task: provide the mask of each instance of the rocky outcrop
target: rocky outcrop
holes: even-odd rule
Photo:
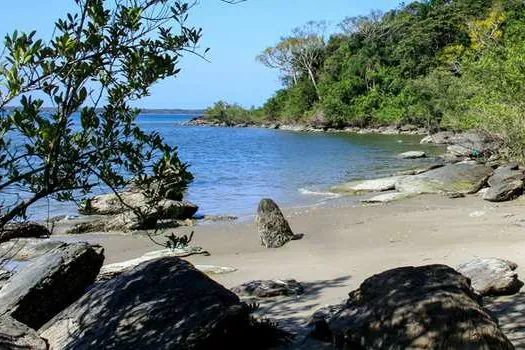
[[[186,201],[178,201],[167,199],[161,201],[153,206],[149,205],[146,197],[141,192],[124,192],[117,194],[114,193],[96,196],[86,201],[81,211],[83,214],[92,215],[113,215],[127,213],[134,208],[138,208],[149,218],[160,220],[161,219],[184,219],[192,217],[198,210],[198,206]]]
[[[386,193],[377,195],[370,198],[363,199],[362,202],[367,203],[389,203],[393,201],[404,199],[408,198],[412,196],[410,193],[392,192],[390,193]]]
[[[4,228],[0,230],[0,243],[8,241],[12,239],[19,238],[33,238],[50,237],[51,233],[48,228],[42,225],[36,223],[30,222],[24,222],[18,223],[7,224]]]
[[[507,180],[495,185],[491,186],[484,194],[482,198],[488,201],[495,202],[501,202],[511,200],[516,198],[523,193],[524,186],[524,182],[521,180]]]
[[[461,148],[454,149],[463,155],[471,156],[488,156],[492,154],[495,154],[502,144],[502,140],[495,135],[482,130],[473,129],[463,133],[441,132],[427,136],[420,141],[424,144],[427,143],[441,144],[456,145]]]
[[[497,322],[481,307],[475,294],[471,291],[469,280],[448,266],[440,265],[430,265],[419,267],[405,267],[386,271],[365,280],[358,289],[350,293],[345,308],[337,313],[327,322],[318,322],[316,329],[321,338],[331,339],[335,348],[348,349],[510,349],[514,347],[499,328]]]
[[[444,131],[446,132],[439,132],[425,137],[419,142],[422,144],[446,144],[450,143],[452,138],[455,134],[452,132],[448,132]]]
[[[331,192],[342,193],[353,193],[357,194],[363,192],[380,192],[385,191],[394,190],[396,186],[396,183],[404,179],[407,176],[393,176],[391,177],[374,179],[368,180],[358,181],[354,181],[335,186],[331,188]]]
[[[413,176],[408,176],[401,179],[396,183],[395,187],[397,191],[402,192],[418,194],[428,194],[456,192],[466,194],[475,193],[481,189],[492,174],[493,170],[486,166],[478,164],[462,163],[464,164],[450,164],[440,168],[432,170],[422,174]]]
[[[0,316],[0,349],[21,350],[47,350],[48,348],[47,344],[44,339],[38,336],[36,331],[8,316]]]
[[[87,287],[94,282],[104,259],[102,248],[84,243],[65,244],[65,243],[32,260],[9,279],[7,283],[0,291],[0,315],[9,315],[32,328],[37,329],[83,294]]]
[[[279,248],[291,240],[300,238],[300,236],[295,235],[292,231],[288,222],[285,218],[280,209],[274,201],[270,199],[262,199],[259,204],[256,219],[257,227],[262,245],[268,248]]]
[[[435,164],[430,164],[426,166],[400,171],[395,174],[395,176],[418,175],[427,172],[431,170],[439,168],[444,166],[446,164],[440,163],[433,163]]]
[[[293,279],[289,280],[257,280],[248,282],[236,287],[232,288],[232,291],[239,296],[248,297],[255,297],[264,298],[280,296],[284,296],[299,295],[304,293],[304,288],[300,283]]]
[[[0,244],[0,256],[11,262],[11,265],[15,265],[18,263],[22,264],[43,255],[56,248],[64,245],[64,243],[60,241],[51,239],[18,239],[5,242]],[[10,270],[17,270],[16,266],[11,266]]]
[[[189,263],[177,258],[162,258],[139,265],[133,270],[107,282],[96,285],[69,307],[58,315],[39,330],[40,336],[47,340],[51,349],[232,349],[250,348],[249,343],[261,349],[269,340],[256,335],[249,314],[249,309],[236,295],[197,270]]]
[[[492,187],[492,186],[496,186],[504,182],[516,180],[521,181],[525,181],[525,174],[523,171],[516,169],[511,169],[507,166],[503,166],[496,169],[493,174],[488,180],[488,185]]]
[[[511,295],[519,292],[523,284],[519,279],[515,271],[518,266],[514,263],[506,260],[495,258],[478,258],[457,267],[457,271],[469,278],[475,291],[482,296],[488,296]]]
[[[413,159],[424,158],[426,157],[426,153],[423,151],[407,151],[409,152],[405,152],[398,155],[399,158],[404,159]]]

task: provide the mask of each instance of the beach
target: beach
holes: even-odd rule
[[[182,227],[169,232],[185,235],[194,230],[195,234],[192,244],[202,247],[210,252],[211,256],[191,256],[185,259],[194,264],[234,267],[238,271],[211,277],[228,288],[250,281],[262,279],[296,279],[305,285],[305,293],[297,297],[272,298],[256,301],[261,304],[259,314],[278,320],[284,328],[304,334],[308,319],[316,310],[323,306],[340,303],[368,277],[388,269],[403,266],[415,266],[431,264],[445,264],[453,267],[477,257],[497,257],[517,262],[519,277],[525,273],[525,257],[522,250],[525,245],[525,201],[521,198],[511,202],[491,203],[483,200],[476,195],[453,199],[437,195],[426,195],[381,205],[328,205],[295,209],[291,208],[283,210],[295,233],[304,233],[304,239],[290,242],[279,249],[268,249],[261,246],[253,219],[237,222],[200,224],[194,227]],[[103,245],[105,252],[105,265],[138,257],[147,252],[161,249],[146,237],[138,235],[100,234],[75,236],[75,240],[85,240]]]

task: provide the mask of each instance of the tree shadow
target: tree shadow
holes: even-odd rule
[[[500,327],[505,334],[517,349],[525,349],[525,293],[522,292],[514,295],[489,298],[484,298],[483,300],[485,308],[488,310],[498,319]]]

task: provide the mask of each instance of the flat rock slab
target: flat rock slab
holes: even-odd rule
[[[410,193],[392,192],[394,193],[388,193],[382,194],[369,198],[362,200],[362,202],[367,203],[388,203],[394,201],[408,198],[412,196]]]
[[[5,315],[0,317],[0,349],[25,350],[47,350],[48,348],[47,344],[44,339],[38,336],[37,332],[24,324],[15,320],[14,318]]]
[[[330,339],[336,349],[434,349],[438,350],[453,349],[501,349],[510,350],[515,348],[499,328],[497,323],[479,304],[477,295],[471,291],[469,279],[445,265],[430,265],[418,267],[404,267],[386,271],[365,280],[358,289],[350,293],[345,308],[331,317],[330,321],[318,324],[316,328],[323,337]]]
[[[104,283],[97,284],[73,304],[50,321],[39,330],[40,336],[47,340],[51,349],[226,349],[242,349],[249,348],[243,341],[248,340],[262,342],[269,340],[256,337],[251,331],[248,307],[233,293],[194,268],[190,263],[178,258],[161,258],[139,265],[133,270]]]
[[[350,182],[332,187],[331,190],[332,192],[341,193],[349,193],[372,192],[380,192],[385,191],[394,190],[398,182],[406,178],[408,176],[392,176],[392,177],[373,179],[369,180],[357,181]]]
[[[299,295],[304,293],[304,289],[302,285],[294,279],[288,280],[257,280],[248,282],[236,287],[232,288],[233,292],[240,296],[253,297],[265,298],[281,296]]]
[[[440,163],[434,163],[436,164],[432,164],[425,166],[413,169],[411,169],[400,171],[395,174],[395,176],[418,175],[429,171],[435,169],[439,168],[444,166],[446,164]]]
[[[123,273],[130,271],[142,263],[160,258],[169,257],[187,257],[193,255],[209,255],[209,253],[200,247],[190,246],[173,249],[166,249],[150,252],[145,254],[141,257],[117,263],[103,265],[97,278],[100,281],[112,279]]]
[[[396,182],[395,187],[397,191],[402,192],[418,194],[432,194],[454,192],[462,193],[466,194],[475,193],[485,184],[487,179],[492,175],[493,170],[487,166],[476,164],[450,164],[443,167],[429,171],[419,175],[405,177]]]
[[[82,295],[87,288],[94,282],[104,259],[103,248],[85,243],[63,244],[31,261],[19,271],[10,278],[0,291],[0,315],[9,315],[32,328],[37,329],[46,322]]]
[[[405,152],[398,155],[399,158],[404,159],[413,159],[424,158],[426,157],[426,153],[423,151],[407,151],[409,152]]]
[[[457,267],[457,271],[469,278],[475,291],[479,294],[483,296],[511,295],[519,292],[523,284],[519,279],[515,271],[518,266],[514,263],[503,259],[493,258],[478,258]]]

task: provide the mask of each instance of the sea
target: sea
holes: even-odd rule
[[[400,160],[397,154],[411,150],[424,150],[431,156],[441,152],[436,146],[418,144],[422,136],[400,135],[381,135],[338,133],[314,133],[255,128],[228,128],[185,125],[194,115],[143,114],[138,117],[137,123],[144,131],[158,131],[169,144],[178,147],[179,157],[189,164],[195,179],[188,189],[185,198],[199,206],[199,215],[225,215],[248,216],[255,213],[259,201],[263,198],[273,198],[281,207],[292,208],[328,205],[336,200],[357,201],[351,197],[345,197],[329,192],[330,187],[348,181],[388,176],[398,171],[419,166],[432,161],[432,158],[417,160]],[[37,219],[66,215],[71,216],[78,215],[75,205],[47,200],[41,200],[29,212],[30,218]],[[110,190],[102,188],[96,191],[100,193]]]

